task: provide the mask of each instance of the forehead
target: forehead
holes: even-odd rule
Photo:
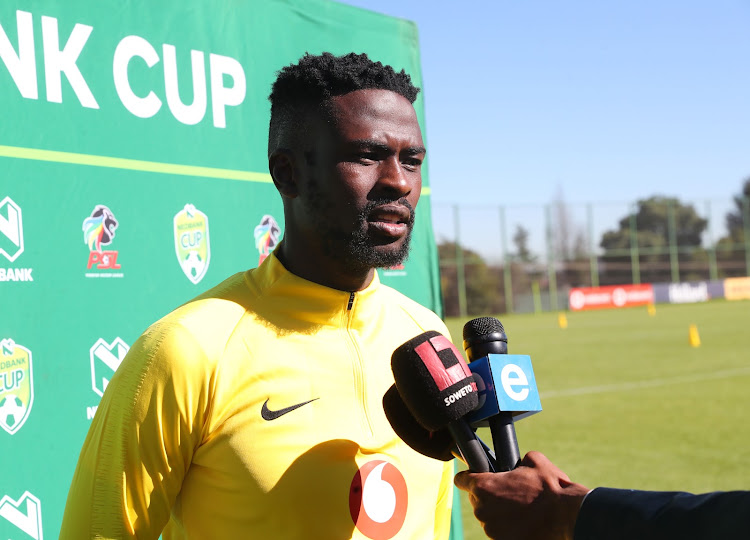
[[[414,108],[406,98],[392,91],[379,89],[364,89],[331,98],[329,110],[331,114],[332,126],[336,134],[344,140],[373,140],[385,142],[399,142],[409,146],[423,146],[422,135]]]

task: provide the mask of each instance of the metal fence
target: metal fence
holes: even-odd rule
[[[441,283],[446,316],[469,316],[490,313],[527,312],[567,309],[568,292],[571,287],[594,287],[607,285],[712,280],[750,275],[750,198],[682,202],[672,198],[655,198],[646,209],[643,200],[629,203],[594,203],[572,204],[559,201],[543,206],[464,206],[432,203],[433,224],[440,255]]]

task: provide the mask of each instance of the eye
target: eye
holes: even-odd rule
[[[402,160],[402,164],[405,169],[409,171],[415,171],[420,168],[422,163],[422,159],[414,157],[409,157]]]
[[[378,155],[374,152],[362,152],[358,154],[357,159],[358,162],[369,165],[374,163],[378,161]]]

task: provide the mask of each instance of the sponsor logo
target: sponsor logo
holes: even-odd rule
[[[173,220],[176,257],[182,270],[188,279],[194,284],[200,283],[208,270],[210,259],[210,249],[208,219],[204,213],[198,210],[191,204],[186,204],[184,208],[175,215]]]
[[[654,302],[654,296],[653,287],[649,284],[642,285],[629,285],[588,288],[573,288],[569,294],[569,306],[571,310],[576,311],[580,310],[621,307],[649,304]]]
[[[255,244],[259,254],[259,259],[258,264],[259,266],[273,250],[278,243],[280,234],[280,227],[274,218],[270,215],[264,215],[259,224],[255,227],[254,232]]]
[[[315,398],[310,400],[299,403],[291,406],[276,410],[269,409],[267,404],[269,400],[267,399],[263,404],[261,411],[261,415],[263,419],[267,421],[271,421],[276,419],[307,404],[308,404],[320,398]]]
[[[96,205],[90,216],[84,219],[82,226],[83,240],[89,249],[86,278],[121,278],[125,275],[121,272],[113,272],[121,269],[121,265],[117,262],[118,251],[102,249],[102,246],[110,246],[115,236],[115,231],[119,224],[112,211],[106,205]]]
[[[670,303],[686,303],[703,302],[709,300],[708,286],[706,282],[700,282],[696,283],[674,283],[669,285],[668,291]]]
[[[0,203],[0,252],[9,262],[13,263],[24,251],[24,244],[22,210],[10,197],[6,196]],[[0,267],[0,282],[13,281],[33,281],[32,268],[24,268]]]
[[[120,338],[116,337],[111,344],[100,338],[96,342],[90,349],[91,376],[92,384],[92,390],[101,397],[106,389],[109,382],[129,350],[129,346]]]
[[[731,300],[750,299],[750,277],[742,277],[738,278],[728,278],[724,280],[725,299]]]
[[[405,520],[408,504],[408,493],[405,479],[396,466],[386,461],[380,460],[372,460],[364,464],[355,474],[350,487],[349,500],[350,515],[357,529],[368,538],[375,540],[387,540],[393,538],[401,529]]]
[[[18,500],[13,500],[10,496],[6,495],[0,499],[0,517],[35,540],[43,540],[43,534],[41,508],[41,504],[40,500],[26,490]],[[0,536],[4,538],[17,538],[15,530],[5,530],[7,527],[0,527]]]
[[[0,254],[4,255],[10,262],[14,262],[24,251],[22,214],[21,208],[9,197],[5,197],[0,204]]]
[[[11,338],[0,340],[0,427],[12,436],[23,426],[30,414],[34,399],[32,360],[31,351],[25,347],[16,343]]]

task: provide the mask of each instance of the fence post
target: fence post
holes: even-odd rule
[[[460,239],[459,208],[457,204],[453,206],[454,214],[454,223],[456,255],[457,291],[458,295],[459,313],[461,317],[467,317],[466,294],[466,289],[465,272],[463,254],[463,250],[461,246]]]
[[[746,275],[750,277],[750,197],[745,196],[742,201],[743,219],[743,229],[746,270]]]
[[[679,268],[678,249],[676,239],[675,206],[674,201],[670,200],[667,203],[667,221],[669,245],[671,279],[673,283],[678,283],[680,280]]]
[[[718,272],[716,254],[716,245],[714,241],[713,230],[713,222],[711,210],[711,200],[706,200],[706,214],[708,217],[709,248],[708,249],[709,271],[709,279],[714,281],[718,279]]]
[[[594,240],[593,211],[592,203],[587,203],[587,214],[590,256],[590,274],[591,278],[590,282],[592,287],[599,287],[598,262],[598,256],[595,249]]]
[[[633,203],[630,219],[630,243],[632,280],[633,284],[640,284],[639,252],[638,251],[637,226],[636,219],[637,203]]]
[[[558,311],[557,293],[554,243],[551,216],[551,206],[547,205],[545,208],[545,216],[547,235],[547,240],[548,282],[549,280],[548,288],[550,311]]]
[[[506,310],[507,313],[513,313],[513,308],[512,274],[511,269],[512,262],[508,256],[507,243],[507,235],[505,215],[505,208],[500,205],[499,210],[500,234],[503,265],[504,281],[504,291]]]

